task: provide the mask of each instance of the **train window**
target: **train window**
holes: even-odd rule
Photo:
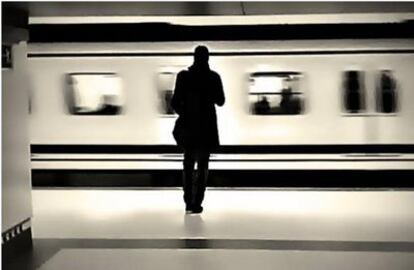
[[[377,107],[377,112],[386,113],[391,113],[395,112],[397,108],[396,99],[396,83],[392,71],[388,70],[381,70],[379,76],[379,80],[377,88],[376,97],[377,104],[376,109]]]
[[[159,73],[158,78],[158,82],[159,102],[159,106],[161,114],[168,115],[174,115],[175,113],[172,107],[171,102],[173,96],[173,92],[175,85],[175,81],[177,73],[178,72],[173,72],[167,71],[169,72],[163,72]]]
[[[364,96],[364,86],[363,79],[364,77],[361,71],[350,70],[352,71],[344,71],[344,102],[345,110],[349,113],[359,113],[365,109]]]
[[[121,113],[121,110],[124,104],[123,99],[122,84],[121,79],[116,73],[72,73],[67,75],[68,87],[67,86],[66,99],[70,114],[78,115],[116,115]]]
[[[249,99],[250,107],[250,113],[256,115],[297,115],[303,113],[303,92],[300,91],[300,82],[303,74],[296,72],[258,72],[250,75]]]

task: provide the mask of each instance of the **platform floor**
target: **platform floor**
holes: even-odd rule
[[[265,269],[414,269],[414,190],[301,190],[277,189],[257,190],[211,189],[207,191],[204,206],[206,211],[199,215],[185,215],[181,189],[148,190],[86,189],[35,189],[33,193],[33,208],[34,216],[32,222],[36,262],[31,269],[145,269],[251,269],[255,267]]]
[[[256,239],[301,240],[366,241],[414,241],[414,191],[302,191],[281,189],[265,190],[207,190],[204,206],[205,210],[201,215],[185,215],[181,189],[149,190],[60,190],[33,190],[33,234],[35,238],[142,239],[171,239],[194,238],[217,239]]]
[[[98,269],[102,270],[121,269],[141,269],[145,270],[156,269],[193,270],[230,269],[244,270],[251,269],[295,269],[300,270],[341,269],[412,269],[414,262],[414,257],[412,253],[402,253],[392,254],[380,252],[363,254],[356,252],[287,251],[239,250],[160,250],[153,249],[139,250],[94,249],[96,250],[69,249],[61,252],[41,269],[46,270],[70,270],[74,269],[83,270]]]

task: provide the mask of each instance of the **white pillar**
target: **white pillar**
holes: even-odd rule
[[[7,244],[24,231],[31,244],[31,239],[30,220],[32,216],[31,189],[30,151],[29,138],[29,84],[27,74],[27,45],[26,41],[19,41],[21,42],[11,43],[12,61],[12,66],[9,68],[2,68],[2,99],[1,103],[2,121],[2,196],[2,234],[4,244]]]

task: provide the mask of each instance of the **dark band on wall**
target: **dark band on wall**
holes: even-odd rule
[[[370,154],[392,154],[401,153],[405,154],[414,153],[414,144],[360,144],[344,144],[342,145],[222,145],[212,153],[229,154],[351,154],[355,153]],[[53,153],[58,154],[80,153],[83,154],[164,154],[183,153],[176,145],[85,145],[57,145],[31,144],[31,154]]]
[[[399,23],[366,23],[332,24],[258,25],[232,25],[198,26],[175,25],[166,23],[133,23],[99,24],[31,24],[29,28],[30,32],[30,42],[152,42],[183,41],[220,41],[253,40],[302,40],[325,39],[367,39],[390,38],[414,38],[414,21],[410,21],[412,20]]]
[[[290,51],[249,51],[245,52],[241,51],[217,52],[211,52],[210,56],[281,56],[285,55],[289,56],[296,55],[341,55],[364,54],[414,54],[414,49],[390,49],[382,50],[384,49],[366,50],[361,50],[312,50]],[[173,57],[184,56],[193,57],[194,52],[108,52],[100,53],[90,52],[86,53],[78,52],[72,53],[59,52],[55,53],[45,52],[39,52],[35,53],[28,53],[28,58],[48,58],[52,57],[56,58],[73,57]]]
[[[260,188],[276,187],[301,188],[344,188],[348,189],[363,188],[414,188],[414,170],[322,170],[209,170],[208,187],[237,187]],[[73,170],[61,169],[57,170],[49,169],[34,169],[32,172],[32,185],[35,187],[148,187],[152,188],[165,187],[182,187],[182,170],[89,170],[81,169]]]

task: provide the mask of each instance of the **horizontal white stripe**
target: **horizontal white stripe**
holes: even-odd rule
[[[294,160],[301,159],[313,160],[328,159],[333,159],[350,160],[358,159],[362,160],[367,159],[389,160],[390,159],[414,159],[414,154],[384,153],[363,154],[357,153],[349,154],[211,154],[210,160],[254,160],[261,161],[279,159],[285,160],[288,159]],[[175,154],[32,154],[32,159],[38,160],[45,159],[90,159],[92,160],[97,159],[101,160],[110,159],[118,159],[121,161],[124,159],[150,159],[155,161],[160,160],[183,160],[183,154],[177,154]]]
[[[275,24],[310,24],[333,23],[390,23],[413,19],[414,13],[364,13],[342,14],[317,14],[283,15],[238,15],[230,16],[226,15],[218,16],[56,16],[34,17],[29,17],[29,24],[76,24],[109,23],[167,23],[185,25],[224,25]]]
[[[353,39],[346,39],[344,40],[324,40],[322,43],[320,40],[268,41],[206,41],[202,43],[209,48],[210,52],[215,53],[235,52],[235,49],[238,53],[257,52],[284,52],[307,51],[346,51],[369,50],[412,50],[414,47],[414,39],[379,39],[371,40],[361,39],[357,40]],[[32,43],[28,45],[28,53],[34,54],[47,53],[72,53],[76,54],[83,53],[144,53],[148,54],[167,53],[191,53],[200,42],[186,42],[119,42],[115,43],[107,42],[77,43]],[[30,61],[36,61],[36,58],[29,58]]]
[[[240,162],[221,162],[212,160],[208,167],[213,170],[275,170],[343,170],[407,170],[414,169],[414,161],[381,161],[369,162],[343,161],[339,162],[331,161],[327,161],[323,162],[319,161],[293,162],[289,161],[263,162],[258,161]],[[88,169],[93,170],[97,169],[114,170],[128,170],[132,169],[143,170],[181,170],[183,165],[181,161],[119,161],[80,161],[76,162],[72,161],[51,161],[47,162],[37,161],[32,161],[31,164],[32,169],[69,169],[73,170],[80,169]]]

